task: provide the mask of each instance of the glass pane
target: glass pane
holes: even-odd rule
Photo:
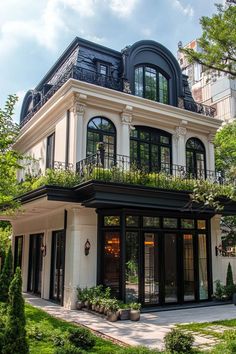
[[[143,67],[139,67],[135,69],[135,95],[138,96],[143,97]]]
[[[87,146],[87,156],[91,155],[96,154],[97,150],[97,144],[100,140],[100,138],[99,133],[94,131],[95,132],[88,131]]]
[[[178,222],[176,221],[179,221],[175,218],[163,218],[163,227],[166,228],[177,228]]]
[[[155,233],[144,233],[144,299],[145,303],[153,304],[157,304],[159,301],[159,285],[158,264],[158,245],[155,239]]]
[[[144,216],[143,219],[143,227],[155,227],[159,228],[160,226],[160,221],[159,217],[152,217]]]
[[[170,138],[166,136],[160,136],[160,142],[164,144],[169,144],[170,142]]]
[[[206,220],[197,220],[197,228],[200,229],[206,229]]]
[[[159,74],[159,102],[163,103],[168,104],[168,82],[166,78],[160,73]]]
[[[208,299],[208,285],[207,266],[207,256],[206,239],[206,235],[204,234],[199,234],[198,237],[198,248],[199,276],[199,294],[200,300],[203,300]]]
[[[157,99],[157,93],[156,86],[157,88],[156,75],[156,70],[152,68],[146,67],[145,70],[145,98],[156,101]]]
[[[149,171],[149,159],[150,161],[149,152],[149,144],[145,143],[140,143],[140,160],[141,168],[145,170]]]
[[[173,302],[177,302],[177,241],[176,234],[165,234],[164,236],[164,240],[165,248],[164,246],[165,262],[165,301],[166,303]]]
[[[120,233],[118,232],[112,232],[106,231],[104,235],[104,267],[103,265],[104,273],[104,285],[110,287],[112,291],[113,296],[119,296],[119,288],[120,266]]]
[[[119,226],[120,224],[120,216],[104,216],[104,226]]]
[[[133,227],[138,227],[139,225],[139,216],[126,216],[126,226]]]
[[[144,130],[140,130],[140,140],[143,140],[149,142],[150,140],[150,133],[149,132]]]
[[[125,263],[126,271],[126,302],[137,302],[138,300],[139,294],[138,289],[139,285],[138,268],[139,243],[138,232],[126,232],[126,259]]]
[[[183,250],[184,270],[184,301],[191,301],[195,299],[194,288],[194,269],[193,248],[193,238],[192,234],[184,234],[183,237]]]
[[[158,172],[159,170],[159,163],[158,159],[159,155],[159,149],[158,145],[151,145],[151,157],[150,155],[151,161],[151,171],[154,172]]]
[[[131,161],[133,164],[137,164],[137,157],[138,159],[137,150],[137,141],[131,140],[130,143],[130,153]]]
[[[188,229],[194,229],[195,225],[194,227],[194,220],[192,219],[181,219],[181,228]]]
[[[107,66],[103,65],[100,65],[100,74],[105,75],[107,75]]]
[[[170,149],[169,147],[165,147],[161,146],[161,170],[165,172],[166,173],[170,173]]]

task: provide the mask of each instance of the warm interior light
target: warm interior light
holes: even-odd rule
[[[145,241],[145,243],[144,241],[145,245],[149,245],[154,246],[154,242],[152,241]]]

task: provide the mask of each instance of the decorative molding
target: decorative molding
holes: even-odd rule
[[[185,108],[184,105],[184,99],[180,97],[178,97],[178,108],[184,109]]]
[[[123,85],[124,85],[123,92],[129,94],[133,93],[132,92],[130,86],[130,82],[128,80],[124,80]]]
[[[177,141],[180,137],[180,136],[184,136],[182,137],[186,136],[187,132],[187,129],[183,127],[179,126],[180,127],[176,127],[174,135],[174,136]]]
[[[208,138],[207,136],[208,142],[213,144],[215,136],[213,133],[208,134]]]
[[[126,105],[125,109],[122,111],[121,116],[121,122],[124,124],[128,124],[129,126],[132,122],[133,113],[132,115],[133,109],[133,107],[128,105]]]

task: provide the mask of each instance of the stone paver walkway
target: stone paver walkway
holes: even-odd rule
[[[25,294],[26,301],[32,305],[39,308],[56,317],[70,322],[74,322],[85,326],[115,339],[131,345],[144,345],[153,348],[163,349],[163,339],[166,333],[178,323],[205,322],[209,322],[217,320],[232,319],[236,318],[236,306],[230,304],[226,305],[168,311],[156,312],[141,314],[141,320],[138,322],[125,321],[109,322],[95,315],[82,311],[68,310],[51,302],[33,296],[28,294]],[[195,345],[201,347],[211,346],[216,344],[216,339],[208,336],[196,335],[195,338]]]

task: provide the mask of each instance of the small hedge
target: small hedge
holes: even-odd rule
[[[73,328],[69,329],[68,338],[68,339],[72,345],[73,344],[75,347],[80,348],[86,350],[88,350],[94,347],[96,343],[95,338],[91,333],[90,331],[85,328],[80,327],[78,328]]]
[[[193,335],[185,333],[178,329],[173,329],[164,337],[164,341],[166,350],[171,352],[172,353],[191,353],[192,347],[194,342],[194,338]]]

